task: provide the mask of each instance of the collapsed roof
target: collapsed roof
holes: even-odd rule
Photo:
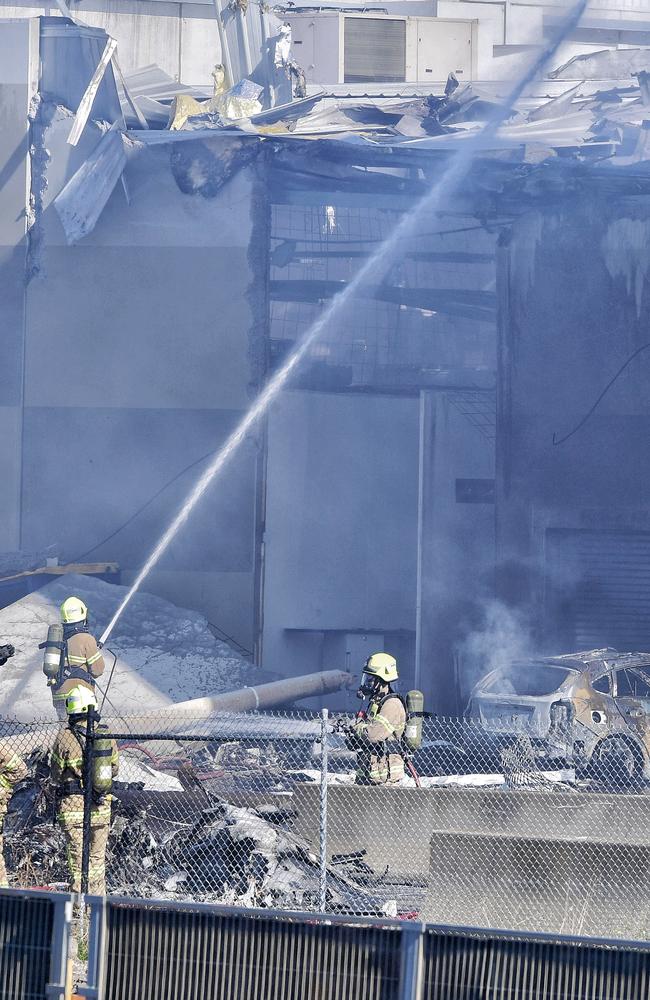
[[[226,118],[204,94],[187,95],[183,88],[156,72],[135,76],[135,90],[128,98],[149,119],[147,128],[97,122],[101,140],[59,193],[54,202],[70,244],[91,232],[126,166],[146,150],[161,145],[169,147],[176,182],[184,192],[212,197],[240,170],[267,148],[270,168],[278,176],[291,177],[290,185],[316,189],[325,183],[328,190],[420,197],[428,188],[443,161],[483,128],[501,99],[493,86],[459,85],[451,78],[445,94],[380,97],[336,97],[321,93],[236,120]],[[649,90],[647,72],[638,71],[634,83],[619,83],[602,90],[576,83],[556,96],[521,102],[498,132],[478,154],[466,190],[480,202],[488,192],[502,199],[533,199],[539,194],[568,195],[585,181],[635,194],[646,193],[650,183],[647,161]],[[199,113],[181,114],[173,131],[166,127],[173,118],[172,102],[178,94],[189,96]],[[238,106],[245,108],[257,104],[256,100],[243,99]],[[46,115],[45,101],[39,114]]]

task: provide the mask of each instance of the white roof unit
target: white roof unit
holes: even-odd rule
[[[350,84],[440,83],[452,72],[463,82],[476,77],[476,38],[478,21],[429,17],[396,16],[372,11],[360,13],[330,10],[309,12],[286,12],[285,18],[292,28],[294,56],[305,72],[308,83],[326,86],[346,83]]]

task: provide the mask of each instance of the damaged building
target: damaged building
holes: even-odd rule
[[[550,654],[610,644],[622,652],[649,647],[645,610],[650,583],[648,489],[647,212],[647,24],[638,13],[613,27],[592,15],[561,49],[549,79],[538,81],[473,166],[460,194],[439,212],[422,217],[413,238],[381,279],[355,297],[342,320],[313,346],[307,361],[147,581],[151,592],[202,612],[270,671],[297,675],[331,667],[355,671],[373,649],[388,648],[437,712],[461,709],[478,670],[511,638]],[[422,196],[499,100],[498,59],[505,75],[530,51],[520,5],[447,2],[428,11],[431,21],[468,21],[469,64],[437,68],[435,86],[400,64],[385,82],[369,64],[325,85],[312,64],[284,46],[283,22],[304,47],[305,12],[285,12],[266,26],[261,6],[237,6],[217,23],[204,5],[131,4],[132,11],[75,3],[72,17],[14,17],[0,22],[3,162],[0,174],[4,332],[0,378],[4,488],[0,498],[0,549],[42,549],[56,540],[69,563],[90,556],[119,562],[123,582],[130,583],[191,483],[304,332]],[[129,26],[148,16],[174,37],[160,58]],[[485,608],[497,602],[507,626],[485,630]],[[394,19],[405,39],[417,12],[402,4]],[[552,27],[554,14],[540,5],[533,27]],[[511,34],[497,28],[507,5]]]

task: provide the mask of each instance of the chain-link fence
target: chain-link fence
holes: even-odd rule
[[[154,715],[103,720],[119,747],[119,773],[113,787],[113,808],[106,862],[107,892],[114,894],[336,913],[433,920],[438,923],[650,939],[650,786],[647,782],[650,729],[641,718],[617,735],[603,733],[589,748],[575,742],[570,724],[552,740],[535,740],[514,725],[495,728],[466,719],[425,719],[422,748],[412,756],[412,772],[396,787],[355,784],[356,754],[328,714],[284,713],[221,714],[199,720],[164,711]],[[27,760],[31,776],[13,793],[5,826],[5,855],[11,883],[19,885],[67,885],[65,841],[54,819],[55,806],[47,781],[49,752],[58,728],[50,723],[25,726],[5,722],[1,740]]]

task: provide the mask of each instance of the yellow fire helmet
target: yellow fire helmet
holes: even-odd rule
[[[364,667],[364,673],[377,678],[386,683],[392,682],[398,680],[397,660],[391,655],[384,652],[375,652],[367,660]]]
[[[75,596],[71,596],[63,602],[60,609],[61,615],[61,619],[64,624],[77,623],[85,621],[88,614],[88,609],[84,602],[79,598]]]
[[[66,711],[68,715],[87,715],[90,707],[97,709],[97,702],[94,693],[86,686],[80,685],[71,689],[65,700]]]

